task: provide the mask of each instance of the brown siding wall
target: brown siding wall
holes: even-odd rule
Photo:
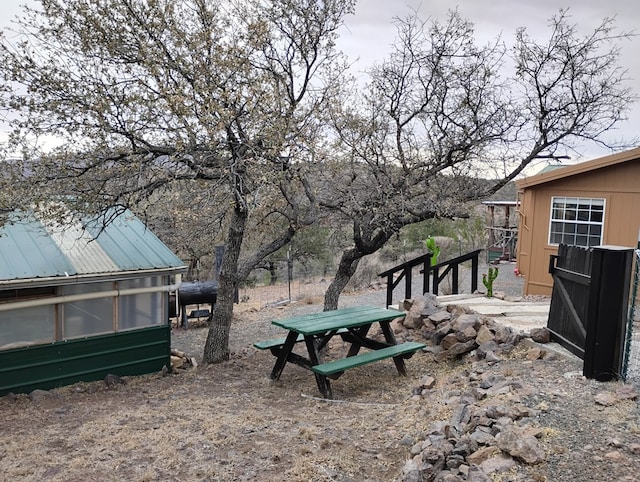
[[[517,266],[520,271],[525,277],[524,294],[533,294],[551,295],[552,280],[548,272],[549,256],[557,253],[557,247],[548,244],[548,239],[551,199],[555,196],[605,198],[605,218],[603,244],[635,247],[638,241],[638,231],[640,227],[640,160],[636,160],[529,187],[520,194],[520,213]]]

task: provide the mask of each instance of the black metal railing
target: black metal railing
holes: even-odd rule
[[[479,262],[479,254],[481,250],[474,251],[452,259],[430,266],[432,254],[430,252],[426,254],[396,266],[378,275],[378,276],[387,278],[387,287],[386,302],[387,306],[391,305],[393,300],[393,291],[403,278],[405,281],[405,299],[411,298],[412,292],[412,272],[414,267],[422,265],[423,267],[421,271],[423,288],[422,293],[431,292],[437,296],[440,284],[448,273],[451,273],[452,289],[452,294],[459,294],[459,266],[463,263],[470,260],[472,264],[471,271],[471,294],[477,290],[477,285]],[[433,284],[430,283],[433,276]]]

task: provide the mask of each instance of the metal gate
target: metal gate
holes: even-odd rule
[[[553,275],[554,284],[547,328],[551,333],[553,339],[584,360],[583,372],[586,377],[604,381],[622,377],[629,291],[631,283],[632,249],[622,247],[604,246],[587,249],[575,246],[559,245],[558,255],[552,255],[550,259],[549,272]]]

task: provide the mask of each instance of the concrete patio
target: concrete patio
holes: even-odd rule
[[[475,312],[489,317],[500,323],[518,330],[527,331],[527,332],[533,328],[545,327],[548,319],[550,300],[540,301],[514,301],[491,298],[478,294],[461,294],[459,295],[443,295],[437,297],[439,303],[444,306],[453,305],[463,306]]]

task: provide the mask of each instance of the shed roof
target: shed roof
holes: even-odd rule
[[[179,271],[184,269],[184,263],[165,245],[130,211],[126,211],[104,228],[95,223],[88,223],[83,229],[79,222],[61,227],[32,215],[20,218],[16,215],[10,216],[8,222],[0,228],[0,285],[30,280],[56,279],[60,281],[79,278],[111,276],[128,272],[153,271]]]
[[[612,166],[618,164],[635,161],[640,163],[640,147],[629,150],[572,165],[565,166],[553,169],[543,169],[543,171],[535,175],[518,180],[516,184],[519,189],[526,188],[580,174]]]

